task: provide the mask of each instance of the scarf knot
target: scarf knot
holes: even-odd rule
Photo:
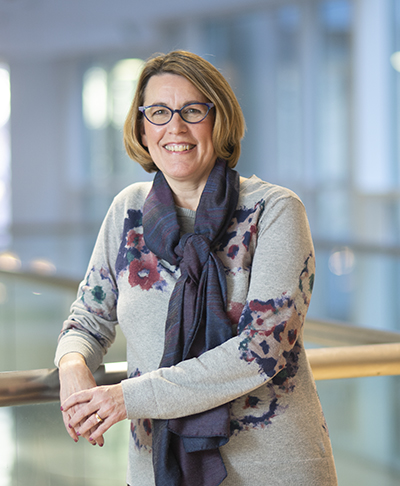
[[[165,332],[164,353],[159,367],[170,367],[184,360],[197,357],[232,337],[232,324],[226,313],[227,299],[227,288],[224,266],[214,250],[225,235],[237,206],[239,195],[239,174],[226,166],[226,161],[218,159],[208,178],[197,209],[193,233],[181,236],[172,192],[161,170],[156,174],[151,191],[146,199],[143,210],[143,221],[144,237],[147,248],[159,257],[179,267],[181,272],[170,297]],[[216,408],[178,419],[153,420],[153,462],[156,486],[218,486],[226,476],[226,471],[218,448],[229,440],[230,417],[228,403]]]
[[[180,256],[180,267],[182,274],[186,271],[190,279],[198,285],[202,272],[203,267],[205,266],[210,257],[211,245],[211,241],[205,235],[191,234],[186,234],[181,239],[179,244],[176,249],[177,256]]]

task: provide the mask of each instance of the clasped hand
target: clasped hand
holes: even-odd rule
[[[61,404],[61,409],[63,413],[69,415],[67,429],[71,437],[76,440],[80,435],[87,439],[90,443],[102,446],[104,442],[103,434],[114,424],[126,418],[126,412],[121,385],[115,385],[95,387],[75,393],[69,397],[66,401]]]
[[[97,386],[93,376],[83,359],[80,355],[73,353],[65,356],[60,363],[59,375],[60,379],[60,393],[61,409],[66,430],[73,440],[77,442],[79,437],[83,437],[94,445],[104,446],[103,434],[113,425],[127,417],[121,384],[106,386]]]

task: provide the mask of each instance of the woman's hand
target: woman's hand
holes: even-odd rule
[[[60,393],[60,402],[62,404],[72,395],[76,392],[96,387],[96,382],[91,372],[87,366],[85,360],[81,354],[77,353],[69,353],[60,360],[59,367]],[[78,434],[78,432],[71,424],[71,418],[76,409],[72,408],[68,410],[63,410],[62,416],[67,432],[76,443],[80,435],[89,440],[90,436],[90,431],[88,434]],[[98,437],[97,444],[101,446],[105,443],[103,437]],[[97,442],[91,442],[93,445]]]
[[[92,388],[75,393],[69,397],[66,401],[61,404],[63,412],[70,415],[68,426],[75,431],[77,436],[81,435],[88,439],[92,443],[98,443],[101,447],[104,443],[103,435],[112,425],[128,417],[127,416],[121,383],[116,385],[103,386]]]

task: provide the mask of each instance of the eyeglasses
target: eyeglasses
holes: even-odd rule
[[[158,105],[140,106],[139,109],[144,115],[149,122],[155,125],[164,125],[170,122],[174,114],[178,113],[183,120],[188,123],[195,124],[200,122],[205,119],[208,114],[210,109],[214,107],[214,103],[190,103],[185,105],[180,109],[176,109],[174,110],[164,105]]]

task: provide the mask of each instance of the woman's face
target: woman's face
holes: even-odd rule
[[[189,183],[195,185],[204,185],[216,161],[216,156],[212,140],[214,116],[210,111],[204,120],[196,124],[187,123],[176,112],[168,124],[160,126],[154,125],[144,118],[142,133],[142,142],[148,149],[155,164],[163,173],[171,187],[177,183]],[[210,101],[189,81],[185,77],[173,74],[162,74],[151,77],[145,90],[144,106],[158,104],[165,105],[173,110],[182,108],[186,104],[196,102],[204,103]]]

